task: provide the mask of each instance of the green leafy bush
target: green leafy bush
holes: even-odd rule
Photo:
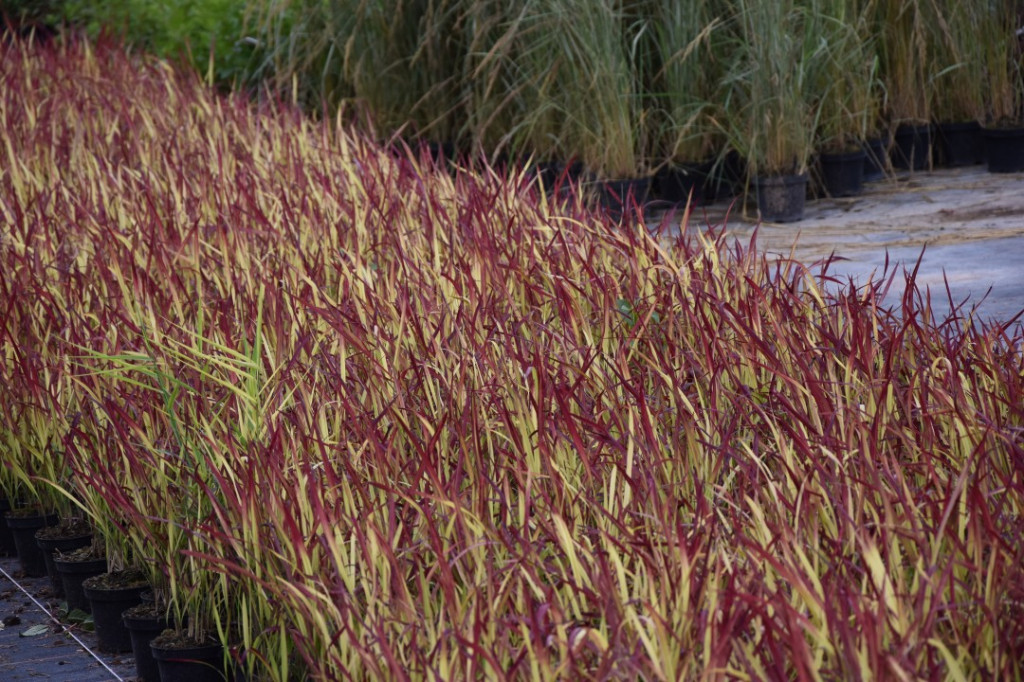
[[[82,27],[93,38],[103,32],[110,32],[135,46],[168,58],[185,58],[215,82],[240,85],[250,84],[260,57],[258,53],[259,39],[245,33],[248,3],[243,0],[177,0],[173,2],[162,2],[158,0],[108,0],[104,2],[89,0],[66,0],[50,11],[50,22]]]

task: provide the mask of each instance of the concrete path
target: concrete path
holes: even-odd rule
[[[1006,322],[1024,309],[1024,173],[991,174],[982,166],[902,174],[895,178],[867,184],[863,196],[846,199],[825,199],[808,202],[803,221],[790,224],[762,224],[756,237],[760,251],[788,256],[792,249],[798,259],[810,265],[834,254],[840,258],[829,267],[830,273],[862,283],[882,272],[886,260],[912,269],[919,256],[923,257],[917,280],[919,287],[929,287],[936,312],[948,311],[944,279],[948,280],[955,304],[968,299],[967,309],[979,301],[978,313],[983,319]],[[720,203],[705,209],[694,209],[691,225],[726,224],[727,235],[748,242],[756,225],[756,210],[744,212],[742,207]],[[903,288],[894,286],[889,295],[893,303],[903,292]]]

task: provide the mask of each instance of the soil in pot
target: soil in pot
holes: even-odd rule
[[[968,166],[981,163],[984,157],[984,143],[980,124],[974,120],[970,122],[950,123],[940,124],[937,129],[939,143],[938,148],[939,162],[943,165],[953,167]]]
[[[932,139],[930,124],[920,125],[902,125],[898,127],[894,137],[894,144],[892,152],[892,162],[895,168],[905,170],[925,170],[930,167]]]
[[[143,603],[123,611],[122,620],[129,633],[138,678],[144,682],[159,682],[160,676],[159,669],[150,646],[151,642],[165,630],[172,626],[171,619],[166,609],[157,606],[152,603]]]
[[[43,553],[47,573],[49,577],[54,595],[59,596],[63,595],[63,582],[55,564],[55,552],[64,553],[90,545],[92,540],[92,532],[87,522],[78,519],[64,521],[54,526],[45,527],[35,532],[35,538],[37,545]]]
[[[851,151],[840,153],[824,153],[819,158],[823,183],[827,194],[831,197],[847,197],[859,195],[863,190],[863,178],[866,154],[862,148]]]
[[[795,222],[803,219],[805,204],[808,178],[807,174],[791,175],[769,176],[755,178],[754,183],[757,194],[758,207],[761,221],[782,223],[789,222]]]
[[[107,561],[105,556],[97,556],[91,547],[83,547],[54,557],[54,565],[60,576],[64,595],[69,611],[78,610],[89,612],[91,607],[83,588],[83,582],[89,578],[107,572]]]
[[[40,528],[56,524],[58,520],[56,515],[43,515],[34,510],[23,512],[15,510],[6,514],[6,522],[12,533],[21,568],[25,575],[31,577],[41,577],[47,575],[45,559],[35,540],[35,534]]]
[[[149,588],[145,574],[137,570],[128,570],[102,574],[89,578],[83,582],[83,589],[90,603],[100,651],[115,653],[131,651],[132,646],[129,632],[122,619],[122,612],[141,603],[141,593]]]
[[[1024,126],[1020,127],[994,128],[987,128],[983,130],[989,172],[998,173],[1008,173],[1024,171]]]
[[[225,671],[223,647],[217,642],[199,643],[187,637],[183,632],[169,629],[163,632],[151,642],[151,651],[157,663],[161,682],[224,682],[227,678]]]

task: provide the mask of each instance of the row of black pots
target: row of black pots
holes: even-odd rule
[[[534,164],[531,170],[545,191],[556,195],[565,196],[572,187],[580,186],[596,199],[597,204],[603,208],[614,218],[620,218],[629,211],[642,208],[647,202],[651,194],[653,177],[644,177],[618,180],[598,181],[589,176],[580,162],[576,161],[568,164],[557,162],[541,162]]]
[[[819,175],[824,193],[835,198],[860,195],[864,183],[883,178],[889,165],[898,170],[925,170],[933,164],[954,167],[980,163],[987,159],[990,172],[1013,172],[1024,170],[1024,131],[983,128],[975,122],[898,127],[891,140],[875,139],[865,143],[862,150],[838,155],[821,155],[819,163]],[[534,170],[546,190],[560,190],[579,180],[593,188],[599,204],[617,217],[653,197],[671,205],[689,204],[695,206],[711,204],[723,196],[734,196],[744,183],[744,168],[738,155],[732,154],[719,163],[709,161],[664,167],[652,178],[604,182],[588,182],[581,164],[539,163]],[[795,202],[801,185],[806,186],[806,180],[792,178],[786,182],[771,178],[755,179],[752,184],[768,210],[762,212],[762,218],[776,223],[802,219],[802,210],[795,207],[783,209],[779,203],[783,194]]]
[[[87,579],[83,584],[84,593],[89,602],[100,650],[109,653],[133,653],[138,679],[148,682],[223,682],[226,678],[223,665],[223,647],[218,643],[196,644],[192,642],[182,643],[167,612],[146,601],[147,584],[141,580],[133,584],[116,587],[104,585],[105,579],[115,574],[104,573]]]
[[[928,168],[932,160],[932,132],[929,126],[901,127],[894,136],[891,151],[887,139],[877,138],[866,142],[860,149],[838,154],[821,154],[818,159],[818,173],[824,193],[832,197],[848,197],[860,195],[864,183],[884,178],[889,162],[896,169],[922,170]],[[652,183],[644,179],[599,184],[599,203],[617,216],[634,200],[639,206],[651,192],[662,201],[673,205],[686,204],[700,206],[714,203],[720,193],[731,195],[742,185],[743,171],[741,162],[734,157],[731,164],[720,165],[710,161],[664,167],[654,177]],[[770,222],[791,222],[802,220],[808,178],[803,176],[780,176],[753,179],[761,218]],[[953,166],[974,163],[979,145],[972,141],[972,136],[980,139],[981,127],[948,125],[939,128],[942,163]],[[546,168],[539,176],[549,189],[557,186],[557,181],[579,178],[580,168]]]
[[[854,151],[838,156],[822,155],[818,171],[823,193],[833,197],[855,196],[861,192],[863,183],[881,179],[890,165],[897,170],[925,170],[934,164],[955,167],[987,162],[990,172],[1015,172],[1024,170],[1024,130],[989,129],[974,122],[916,126],[906,125],[897,128],[891,140],[875,139],[863,144],[863,153]],[[744,185],[744,167],[737,154],[730,154],[721,162],[710,161],[666,166],[651,178],[598,182],[588,178],[580,163],[564,164],[556,162],[534,164],[533,171],[547,191],[563,192],[576,183],[582,184],[613,217],[618,218],[654,198],[668,205],[708,205],[725,196],[734,196]],[[777,205],[776,196],[787,194],[794,200],[802,180],[792,179],[787,183],[772,179],[755,180],[751,183],[759,195],[768,194],[767,205]],[[427,156],[437,165],[455,156],[452,147],[434,144],[425,146]],[[794,209],[762,211],[762,218],[775,222],[799,220],[803,211]]]
[[[84,609],[92,614],[99,650],[110,653],[132,652],[135,660],[137,677],[145,682],[224,682],[222,646],[216,643],[184,646],[176,642],[161,643],[159,637],[170,629],[169,635],[176,633],[166,611],[158,609],[145,599],[149,585],[141,577],[125,585],[113,586],[105,584],[110,577],[117,574],[107,573],[105,565],[99,574],[83,565],[77,573],[61,574],[66,577],[71,576],[86,604]]]
[[[669,205],[690,204],[694,206],[708,205],[723,197],[734,196],[742,190],[745,176],[744,163],[738,154],[730,153],[721,161],[712,160],[664,166],[652,176],[617,180],[597,180],[589,176],[581,163],[540,162],[533,165],[532,171],[546,192],[565,193],[572,186],[579,185],[596,197],[597,203],[616,217],[635,207],[642,207],[653,199]]]
[[[42,528],[55,525],[58,520],[56,515],[46,515],[38,514],[26,515],[20,514],[15,511],[8,511],[5,517],[6,525],[10,532],[12,544],[18,557],[20,566],[25,575],[31,577],[40,577],[48,575],[44,553],[37,545],[35,535]]]
[[[983,127],[977,122],[947,123],[933,127],[928,125],[912,126],[902,126],[896,130],[892,159],[895,168],[917,170],[927,169],[934,160],[936,165],[955,167],[987,163],[988,171],[996,173],[1024,172],[1024,128]]]
[[[931,126],[900,127],[894,136],[891,153],[887,153],[888,140],[882,137],[874,138],[864,143],[861,149],[837,154],[822,154],[818,159],[823,190],[831,197],[848,197],[860,194],[864,183],[879,180],[886,176],[887,158],[895,169],[925,170],[933,160],[939,165],[954,167],[980,163],[983,155],[982,128],[979,124],[947,124],[937,127],[934,136]]]
[[[739,158],[735,158],[720,171],[713,162],[672,167],[656,176],[658,194],[663,201],[674,204],[690,203],[693,207],[713,203],[721,193],[730,196],[737,194],[742,187],[744,172]],[[841,154],[824,154],[819,157],[819,172],[825,192],[830,196],[853,196],[861,193],[865,179],[880,177],[884,174],[884,163],[880,160],[885,148],[880,140],[875,146]],[[753,177],[752,185],[758,200],[759,213],[764,220],[771,222],[794,222],[802,219],[809,179],[807,175]]]
[[[46,572],[49,577],[53,594],[58,597],[66,594],[61,572],[58,568],[58,557],[78,549],[89,546],[92,541],[92,532],[76,533],[64,535],[47,533],[54,527],[47,527],[37,531],[35,535],[36,544],[44,558]],[[101,571],[105,570],[105,563]]]
[[[134,652],[138,677],[146,681],[177,682],[220,682],[226,679],[222,666],[223,650],[220,644],[183,647],[178,642],[161,646],[158,638],[168,627],[167,617],[137,611],[148,585],[141,576],[126,585],[108,585],[110,576],[105,558],[80,558],[68,552],[90,545],[92,535],[82,534],[69,537],[48,536],[45,529],[52,529],[58,521],[54,515],[7,515],[0,527],[10,532],[2,534],[3,550],[8,555],[16,553],[23,573],[29,577],[49,577],[55,595],[63,594],[68,611],[78,610],[92,614],[99,650],[110,653]],[[11,510],[6,500],[0,500],[0,512]]]
[[[104,573],[86,580],[83,585],[85,594],[90,603],[99,650],[111,653],[132,652],[135,660],[137,677],[146,682],[223,682],[226,678],[223,665],[223,649],[219,642],[197,645],[193,642],[181,643],[174,625],[166,611],[144,601],[149,586],[142,580],[124,586],[112,587],[104,584],[105,579],[113,575]]]
[[[956,167],[979,163],[986,158],[989,172],[999,173],[1024,171],[1024,129],[983,128],[977,123],[939,125],[934,136],[931,126],[903,127],[897,130],[889,157],[894,168],[921,170],[928,168],[932,161],[933,149],[942,165]],[[842,154],[823,155],[819,156],[819,173],[826,193],[834,198],[860,195],[865,181],[880,179],[885,173],[885,140],[875,140],[864,144],[862,149]],[[770,222],[791,222],[802,220],[808,182],[807,175],[754,178],[761,219]],[[932,144],[936,136],[939,144]]]
[[[3,526],[10,535],[10,544],[18,558],[22,572],[29,577],[49,576],[53,595],[58,596],[64,595],[64,586],[55,561],[55,553],[62,553],[89,545],[92,537],[86,525],[69,525],[65,529],[71,533],[55,532],[58,528],[56,515],[35,514],[29,515],[7,514]],[[10,547],[6,547],[6,553],[10,553]]]

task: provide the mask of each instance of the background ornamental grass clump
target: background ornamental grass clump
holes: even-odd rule
[[[800,263],[773,260],[690,225],[649,236],[642,226],[589,213],[577,198],[549,199],[525,175],[438,172],[414,154],[394,154],[341,124],[312,122],[286,107],[218,96],[184,73],[103,44],[0,42],[0,482],[9,497],[89,515],[120,562],[143,566],[195,628],[221,639],[254,679],[1017,679],[1024,677],[1024,335],[1020,324],[979,324],[962,308],[939,320],[913,282],[893,310],[879,303],[896,276],[857,289],[834,282],[827,289]]]

